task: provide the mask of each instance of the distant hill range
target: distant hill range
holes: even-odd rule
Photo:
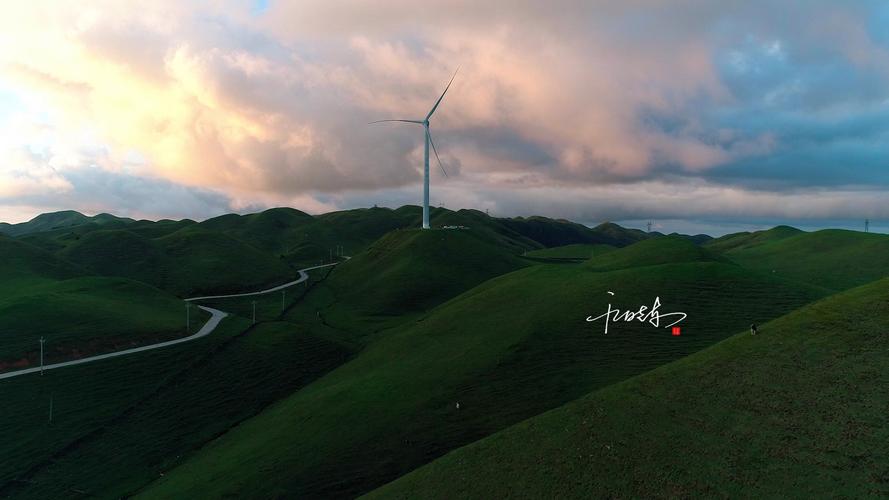
[[[99,229],[120,229],[136,227],[142,232],[153,232],[147,227],[164,228],[180,228],[191,225],[198,225],[207,229],[224,232],[266,243],[281,241],[280,234],[271,230],[285,231],[318,223],[327,223],[331,226],[351,226],[364,233],[363,237],[378,237],[388,231],[414,227],[421,207],[408,205],[397,209],[377,208],[346,210],[313,216],[291,208],[275,208],[248,215],[228,214],[197,222],[188,219],[151,221],[120,217],[106,213],[90,216],[71,210],[40,214],[29,221],[15,224],[0,222],[0,234],[17,237],[46,232],[73,231],[77,234]],[[647,233],[637,229],[630,229],[611,222],[605,222],[592,228],[570,221],[539,216],[504,218],[491,217],[481,211],[469,209],[453,211],[442,208],[432,208],[433,227],[461,226],[485,230],[516,239],[540,248],[547,248],[573,244],[604,244],[621,247],[652,237],[665,235],[658,232]],[[687,235],[673,233],[669,236],[680,236],[701,245],[714,239],[705,234]],[[738,233],[730,236],[744,236],[752,233]]]
[[[26,222],[16,224],[0,223],[0,233],[15,237],[28,234],[87,225],[120,225],[136,221],[128,218],[121,218],[110,214],[104,213],[93,216],[88,216],[72,210],[63,211],[41,214]]]
[[[75,491],[106,497],[354,498],[367,493],[387,498],[422,498],[735,496],[741,487],[775,498],[800,485],[820,497],[840,490],[853,497],[866,497],[886,467],[870,450],[881,450],[887,399],[886,293],[889,288],[889,235],[835,230],[805,232],[784,226],[717,238],[644,232],[607,222],[594,227],[543,217],[495,218],[476,210],[432,209],[432,231],[420,230],[421,207],[375,208],[312,215],[286,207],[247,215],[229,214],[203,221],[150,221],[62,212],[5,228],[17,236],[0,235],[0,372],[39,363],[39,338],[46,336],[50,361],[185,335],[183,296],[255,289],[292,280],[300,267],[338,260],[339,265],[311,271],[311,279],[283,294],[220,299],[202,303],[231,313],[218,334],[155,354],[19,380],[30,385],[3,386],[10,411],[0,412],[0,439],[13,443],[21,435],[44,436],[48,390],[63,418],[54,419],[52,432],[76,439],[23,440],[0,458],[0,497],[57,498]],[[686,312],[679,334],[643,321],[612,321],[608,334],[588,315],[651,303],[656,298],[666,311]],[[762,328],[755,338],[747,330],[754,321]]]

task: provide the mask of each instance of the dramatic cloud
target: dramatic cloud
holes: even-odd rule
[[[422,130],[407,124],[366,124],[380,118],[422,118],[458,64],[461,70],[433,123],[433,134],[450,178],[436,174],[433,197],[448,205],[490,208],[503,215],[539,213],[585,220],[660,217],[889,217],[879,200],[889,182],[886,166],[889,122],[889,8],[882,2],[652,1],[605,2],[559,1],[424,2],[392,1],[195,2],[161,1],[136,6],[110,0],[88,2],[38,1],[5,5],[0,20],[0,202],[9,214],[20,214],[22,206],[70,208],[191,217],[286,203],[311,211],[375,204],[392,205],[419,200]]]

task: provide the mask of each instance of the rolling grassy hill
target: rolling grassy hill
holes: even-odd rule
[[[618,250],[600,255],[588,261],[586,265],[599,271],[613,270],[670,263],[693,262],[727,262],[727,260],[719,255],[697,245],[685,238],[674,236],[667,236],[648,240],[644,240]]]
[[[375,338],[377,332],[411,320],[416,316],[495,276],[509,272],[529,264],[524,260],[512,254],[509,249],[493,244],[488,237],[473,230],[422,230],[410,229],[391,232],[351,259],[340,264],[330,272],[330,276],[289,313],[288,318],[317,317],[323,325],[339,330],[338,339],[356,345],[363,345]]]
[[[20,288],[0,298],[0,372],[39,365],[40,337],[46,338],[45,359],[46,364],[138,346],[187,335],[185,303],[171,295],[139,282],[118,278],[81,277],[43,283]],[[196,308],[191,311],[191,332],[196,331],[209,316]]]
[[[472,231],[460,230],[406,230],[390,233],[373,244],[364,252],[337,267],[326,284],[337,295],[337,301],[359,314],[395,316],[416,311],[424,311],[490,278],[526,266],[525,262],[504,250],[485,241]]]
[[[6,445],[0,448],[0,497],[29,498],[56,498],[86,495],[115,499],[130,494],[174,466],[188,453],[258,412],[272,402],[296,390],[347,359],[350,353],[336,344],[313,337],[287,323],[269,322],[250,327],[247,321],[237,318],[224,321],[217,333],[190,343],[123,358],[118,358],[11,380],[0,380],[0,391],[8,408],[0,414],[0,437]],[[48,404],[51,395],[55,401],[53,422],[48,424]]]
[[[781,225],[764,231],[734,233],[710,240],[703,244],[711,250],[722,252],[741,249],[787,238],[799,235],[803,233],[801,230],[788,226]]]
[[[368,491],[443,454],[534,415],[563,404],[591,390],[611,384],[688,355],[745,328],[752,321],[763,322],[821,296],[819,290],[751,272],[728,262],[706,259],[601,272],[587,266],[537,265],[491,279],[372,341],[353,360],[213,442],[143,492],[146,498],[163,498],[171,495],[345,497]],[[608,335],[602,335],[603,324],[584,321],[587,316],[604,312],[610,299],[619,308],[651,303],[659,295],[666,311],[688,312],[681,337],[672,337],[666,330],[637,322],[613,326]],[[744,314],[730,315],[718,305],[730,303]]]
[[[889,400],[889,337],[885,334],[889,313],[889,278],[823,300],[763,325],[760,335],[739,334],[701,352],[604,389],[456,451],[374,492],[369,498],[544,498],[786,497],[790,493],[808,497],[881,497],[889,495],[889,459],[885,444],[889,438],[884,416]]]
[[[433,227],[464,226],[470,229],[419,231],[420,207],[358,209],[313,216],[288,208],[247,215],[228,215],[204,221],[92,221],[0,239],[2,287],[16,292],[15,302],[0,300],[0,318],[18,319],[0,330],[18,329],[23,319],[46,315],[38,328],[72,331],[72,338],[52,338],[52,345],[82,346],[89,335],[119,343],[116,333],[133,318],[151,318],[129,329],[140,336],[165,335],[164,325],[184,322],[183,304],[167,292],[183,295],[251,290],[295,278],[295,267],[330,259],[330,248],[342,244],[352,259],[318,273],[310,287],[288,291],[283,315],[279,295],[219,300],[212,304],[239,315],[213,340],[182,350],[191,356],[158,352],[157,377],[151,380],[151,362],[111,363],[109,371],[72,370],[85,381],[54,378],[52,390],[34,382],[15,387],[15,400],[27,410],[0,419],[10,435],[25,428],[27,439],[0,462],[0,493],[39,498],[86,494],[168,496],[252,496],[346,497],[365,493],[455,450],[520,422],[714,345],[752,323],[763,323],[837,290],[887,275],[886,242],[876,235],[799,233],[782,228],[705,243],[705,238],[647,233],[607,223],[594,228],[540,217],[502,219],[472,210],[432,209]],[[687,312],[680,337],[646,323],[612,323],[606,336],[603,321],[585,321],[613,306],[622,309],[649,306],[658,296],[663,310]],[[45,410],[47,392],[66,391],[60,406],[71,408],[58,432],[31,427]],[[539,260],[589,255],[589,249],[600,250],[584,263],[544,264]],[[133,395],[117,382],[131,365],[137,370]],[[244,332],[255,299],[261,324]],[[25,331],[20,349],[35,349],[34,331]],[[29,406],[24,395],[37,387],[41,398]],[[103,317],[107,325],[90,326]]]
[[[228,214],[198,223],[190,220],[136,221],[104,214],[90,217],[72,211],[41,215],[12,231],[23,240],[75,264],[90,274],[136,279],[182,296],[206,293],[221,293],[280,282],[290,268],[328,262],[334,257],[335,249],[342,248],[343,255],[356,255],[390,231],[418,227],[421,216],[421,207],[408,205],[397,209],[381,208],[355,209],[312,216],[291,208],[276,208],[249,215]],[[602,244],[624,246],[649,237],[646,233],[607,223],[591,228],[567,221],[539,217],[495,218],[476,210],[451,211],[437,206],[431,213],[433,227],[466,226],[483,239],[514,254],[542,248],[572,244]],[[251,262],[250,266],[230,266],[238,260]]]
[[[889,275],[889,235],[841,230],[823,230],[770,239],[764,243],[727,250],[723,255],[748,268],[772,273],[778,276],[839,291],[870,282]],[[782,233],[793,233],[784,229]]]
[[[168,234],[153,239],[126,229],[93,231],[85,234],[58,253],[61,257],[80,266],[91,274],[106,276],[118,276],[138,280],[183,296],[197,295],[210,292],[223,293],[255,288],[284,281],[295,274],[294,270],[276,257],[220,232],[207,230],[195,225],[190,225]]]
[[[0,289],[5,293],[10,293],[23,284],[74,277],[79,275],[83,272],[71,264],[62,260],[50,252],[20,240],[0,235],[0,279]]]
[[[186,335],[185,304],[172,295],[145,284],[127,279],[86,276],[83,270],[39,248],[16,239],[0,237],[0,347],[0,371],[29,367],[39,363],[39,338],[46,337],[45,363],[50,363]],[[191,317],[193,329],[199,327],[208,315],[195,309]]]
[[[615,250],[617,248],[610,245],[602,244],[573,244],[531,251],[523,254],[528,257],[555,260],[581,261],[596,258],[608,252]]]
[[[0,233],[12,236],[20,236],[33,233],[64,229],[91,224],[95,226],[108,225],[121,225],[132,221],[132,219],[118,217],[108,214],[100,214],[90,217],[75,211],[68,211],[40,214],[26,223],[10,224],[4,223],[0,224]]]

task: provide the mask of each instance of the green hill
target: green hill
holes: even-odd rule
[[[0,225],[0,233],[6,234],[10,236],[19,236],[34,233],[69,228],[92,223],[98,225],[129,222],[133,219],[121,218],[108,214],[101,214],[91,217],[82,214],[71,210],[41,214],[27,222],[16,224],[4,224]]]
[[[580,261],[598,257],[608,252],[615,250],[617,248],[610,245],[600,244],[572,244],[562,246],[542,249],[531,251],[523,254],[528,257],[555,260]]]
[[[612,223],[604,223],[592,229],[577,223],[536,216],[526,218],[520,217],[500,220],[505,226],[539,243],[545,247],[552,247],[578,243],[603,244],[621,247],[646,238],[646,234],[637,230],[627,229]]]
[[[60,279],[74,277],[83,272],[71,264],[40,248],[20,240],[0,235],[0,279],[0,289],[5,294],[11,293],[24,282],[31,282],[49,279]]]
[[[765,321],[808,302],[819,295],[818,291],[752,272],[726,262],[700,261],[600,272],[585,266],[540,265],[522,269],[487,281],[369,343],[356,358],[205,447],[144,492],[146,497],[163,498],[173,495],[339,497],[352,497],[396,478],[442,454],[599,388],[680,358],[723,339],[753,322]],[[638,322],[616,324],[603,336],[603,324],[584,321],[590,315],[604,312],[610,300],[622,308],[650,304],[659,295],[665,311],[686,311],[682,337],[672,337],[667,330]],[[721,304],[731,303],[743,314],[726,314]]]
[[[334,289],[339,299],[362,311],[386,315],[396,315],[414,311],[422,311],[462,292],[492,277],[512,271],[527,265],[518,258],[484,241],[471,231],[455,230],[405,230],[390,233],[373,244],[365,251],[350,260],[339,265],[326,284]]]
[[[699,246],[685,238],[674,236],[666,236],[644,240],[617,250],[600,255],[585,264],[594,269],[603,271],[681,262],[726,262],[727,260],[717,254]]]
[[[604,498],[739,497],[778,498],[787,496],[864,498],[889,496],[888,456],[884,445],[889,436],[885,423],[889,381],[889,338],[884,334],[889,315],[889,278],[822,300],[764,325],[757,337],[742,333],[694,355],[604,389],[456,451],[372,493],[371,498]]]
[[[0,350],[0,372],[30,366],[39,362],[39,340],[42,335],[47,340],[46,363],[55,362],[185,335],[185,304],[173,296],[148,285],[127,279],[87,276],[84,269],[74,266],[50,253],[20,240],[0,235]],[[193,327],[199,327],[205,314],[195,309],[192,315]]]
[[[0,381],[5,407],[0,419],[0,498],[61,498],[78,497],[125,498],[172,467],[196,448],[213,439],[274,402],[305,385],[347,359],[348,353],[339,346],[311,336],[288,323],[270,322],[252,326],[242,318],[229,318],[211,335],[192,342],[139,354],[46,372],[44,376],[30,376]],[[54,399],[55,416],[51,425],[47,423],[49,397]]]
[[[768,230],[749,232],[733,233],[705,242],[704,245],[712,250],[722,252],[750,247],[799,235],[803,233],[801,230],[788,226],[781,225]]]
[[[841,230],[821,230],[772,240],[753,246],[745,246],[725,252],[725,256],[746,267],[774,274],[778,276],[835,290],[843,290],[889,276],[889,235]]]
[[[45,363],[54,363],[171,339],[187,335],[185,304],[171,295],[139,282],[117,278],[80,277],[58,281],[50,281],[18,288],[5,294],[0,301],[0,372],[39,364],[39,339],[43,336],[46,340]],[[192,332],[201,326],[208,315],[194,307],[190,315]]]
[[[207,230],[195,225],[188,225],[172,233],[153,239],[128,230],[105,230],[86,233],[61,251],[60,255],[94,274],[105,276],[118,276],[138,280],[183,296],[214,292],[222,293],[260,287],[285,281],[296,273],[276,257],[220,232]]]
[[[292,315],[317,315],[327,324],[349,334],[341,339],[364,344],[378,329],[387,328],[428,310],[493,277],[515,270],[529,264],[502,247],[495,245],[474,230],[424,230],[410,229],[391,232],[351,259],[338,265],[325,282],[310,294],[304,304],[300,304]]]
[[[624,228],[617,224],[609,222],[605,222],[593,228],[593,231],[600,234],[601,236],[598,242],[620,247],[628,245],[649,238],[649,234],[637,229],[632,229]]]

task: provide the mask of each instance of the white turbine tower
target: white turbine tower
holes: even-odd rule
[[[422,125],[424,129],[425,142],[424,153],[424,185],[423,208],[423,220],[422,225],[423,229],[429,229],[429,150],[431,145],[442,172],[447,176],[439,157],[429,130],[429,121],[436,110],[457,74],[456,70],[454,74],[441,95],[424,119],[420,120],[399,119],[381,120],[375,121],[370,123],[395,122],[402,122]]]

